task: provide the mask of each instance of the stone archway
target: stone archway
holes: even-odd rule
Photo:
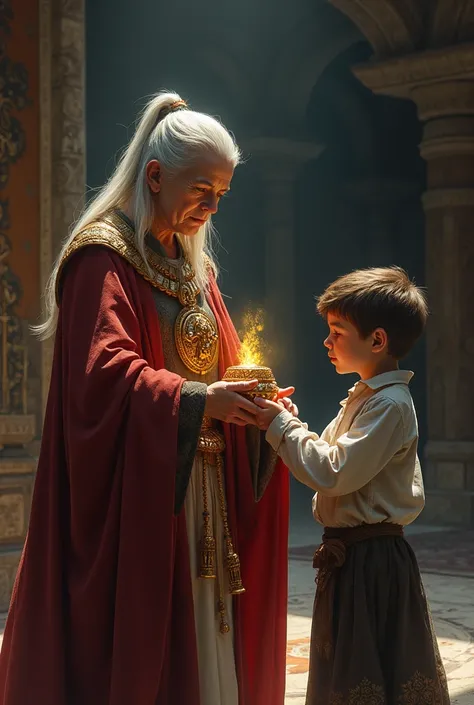
[[[454,4],[451,0],[438,0],[433,17],[432,26],[432,36],[434,40],[434,44],[438,46],[444,46],[461,41],[472,39],[474,32],[474,4],[473,0],[460,0]]]
[[[373,47],[377,58],[383,58],[396,54],[414,51],[418,48],[420,39],[423,33],[423,12],[409,0],[398,2],[391,0],[330,0],[331,4],[352,20]]]

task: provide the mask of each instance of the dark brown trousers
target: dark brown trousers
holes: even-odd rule
[[[310,669],[306,705],[449,705],[446,675],[442,664],[419,570],[413,551],[404,538],[402,526],[384,523],[343,529],[326,528],[321,545],[315,554],[314,565],[318,572],[311,640]]]

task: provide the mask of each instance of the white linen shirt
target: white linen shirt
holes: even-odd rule
[[[420,465],[417,454],[418,436],[418,425],[412,398],[408,386],[414,373],[399,370],[382,374],[356,384],[341,403],[342,409],[320,436],[308,430],[308,426],[285,410],[274,419],[267,431],[266,438],[297,479],[316,491],[313,501],[313,513],[316,520],[328,527],[345,527],[368,523],[390,522],[403,525],[413,522],[424,508],[424,490]]]

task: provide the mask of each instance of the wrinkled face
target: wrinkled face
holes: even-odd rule
[[[167,232],[178,233],[189,236],[195,235],[208,219],[217,212],[221,198],[229,191],[234,171],[234,166],[227,161],[215,155],[205,155],[191,166],[174,174],[170,174],[161,169],[158,161],[151,161],[147,167],[147,176],[148,184],[153,195],[155,210],[154,227],[161,232]]]
[[[333,313],[329,313],[327,319],[329,334],[323,343],[328,350],[328,357],[335,367],[338,374],[347,374],[356,372],[363,378],[370,373],[370,368],[387,349],[387,341],[385,331],[381,329],[377,329],[365,339],[360,337],[358,330],[351,322]]]

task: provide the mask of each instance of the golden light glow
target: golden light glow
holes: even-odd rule
[[[264,360],[265,352],[269,350],[263,339],[262,334],[264,330],[264,310],[260,308],[254,311],[248,310],[244,313],[243,320],[243,330],[241,334],[241,340],[242,340],[239,358],[239,365],[251,366],[264,365]]]

